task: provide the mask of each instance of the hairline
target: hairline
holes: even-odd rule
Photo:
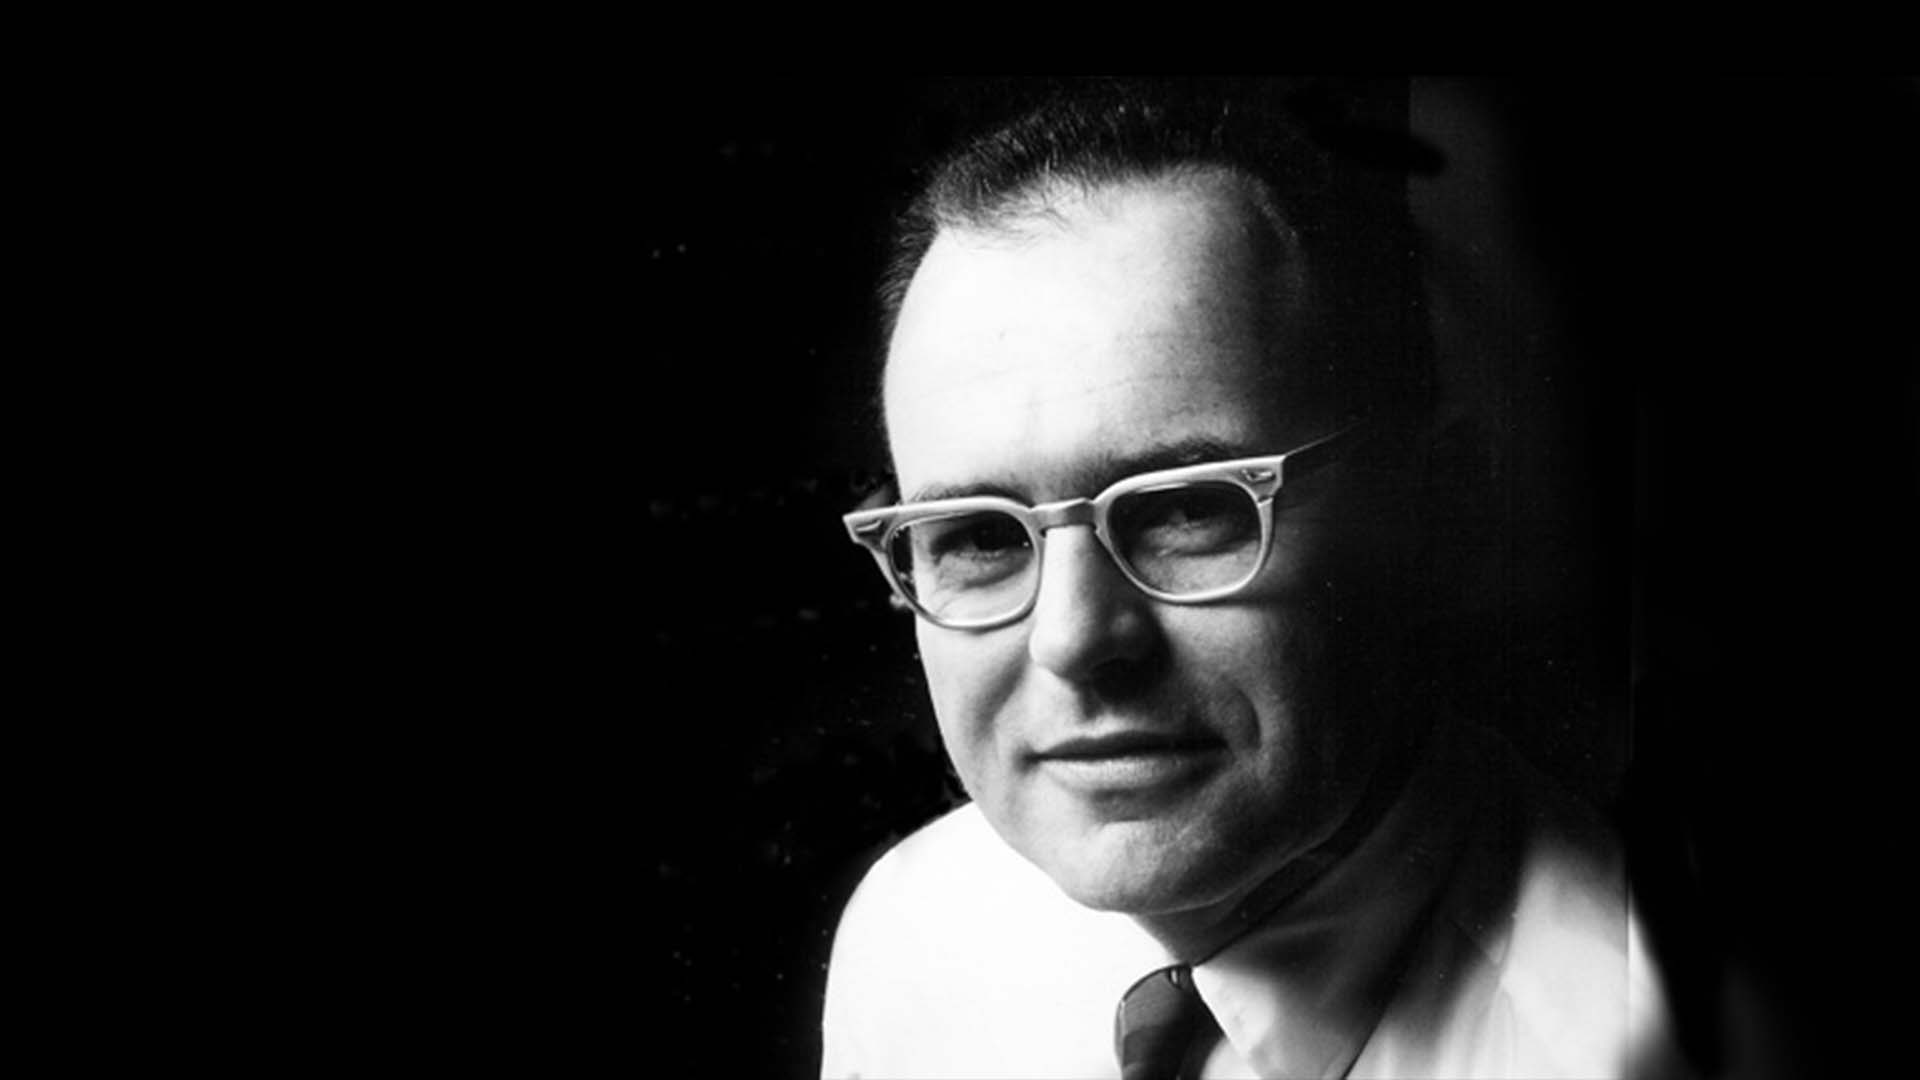
[[[892,340],[907,296],[934,244],[944,235],[1020,241],[1034,236],[1038,224],[1064,225],[1068,208],[1093,206],[1103,197],[1132,189],[1155,188],[1201,191],[1211,182],[1224,182],[1225,189],[1250,205],[1289,261],[1303,267],[1308,255],[1302,236],[1282,208],[1272,183],[1244,165],[1201,156],[1156,163],[1110,162],[1043,172],[997,193],[976,193],[968,204],[956,204],[951,200],[929,200],[922,213],[923,233],[914,239],[911,264],[899,262],[882,286],[882,372],[891,362]],[[1311,291],[1311,273],[1300,283]]]
[[[1314,325],[1323,317],[1310,258],[1302,237],[1281,209],[1269,182],[1243,167],[1204,158],[1114,169],[1094,177],[1082,170],[1046,174],[1029,180],[974,209],[934,216],[940,223],[924,244],[889,308],[880,369],[881,398],[893,364],[893,342],[907,297],[927,257],[942,237],[1006,242],[1015,245],[1036,241],[1044,231],[1066,231],[1074,227],[1073,216],[1084,213],[1112,214],[1115,208],[1101,199],[1131,192],[1163,192],[1234,200],[1224,204],[1238,211],[1250,211],[1274,246],[1262,259],[1260,317],[1274,321],[1263,327],[1263,336],[1282,332],[1310,340]],[[882,441],[891,457],[891,426],[883,400],[878,410]],[[1262,382],[1284,380],[1291,376],[1263,364]]]

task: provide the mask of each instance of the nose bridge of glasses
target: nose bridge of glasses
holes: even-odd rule
[[[1091,499],[1079,498],[1032,507],[1031,518],[1036,531],[1043,533],[1057,527],[1070,525],[1093,524],[1096,518],[1095,506]]]

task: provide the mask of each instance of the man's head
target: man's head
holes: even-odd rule
[[[1151,154],[1134,145],[1165,119],[1131,105],[1038,121],[946,172],[921,205],[923,228],[897,286],[883,396],[891,451],[903,501],[992,492],[1033,504],[1090,496],[1130,474],[1205,460],[1277,454],[1334,433],[1374,405],[1373,426],[1395,411],[1382,383],[1383,357],[1345,363],[1343,349],[1362,336],[1341,320],[1364,305],[1334,294],[1342,278],[1323,269],[1288,193],[1265,173],[1206,150],[1189,129]],[[1199,935],[1288,863],[1327,841],[1353,813],[1393,738],[1385,715],[1344,693],[1341,621],[1374,607],[1385,559],[1378,503],[1388,496],[1351,464],[1339,461],[1286,485],[1276,503],[1272,551],[1251,586],[1227,600],[1187,605],[1152,599],[1129,582],[1086,525],[1057,526],[1043,537],[1038,599],[1023,619],[988,630],[954,630],[919,621],[919,643],[944,741],[963,783],[997,831],[1076,899],[1093,907],[1129,912],[1178,935]]]

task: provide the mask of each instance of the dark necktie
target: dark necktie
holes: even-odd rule
[[[1188,1062],[1200,1038],[1212,1030],[1211,1019],[1194,986],[1190,967],[1181,965],[1156,970],[1134,984],[1122,997],[1115,1018],[1115,1043],[1123,1080],[1189,1080],[1198,1073],[1199,1061]],[[1191,1072],[1182,1070],[1191,1064]]]

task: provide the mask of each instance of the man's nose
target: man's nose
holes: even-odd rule
[[[1035,663],[1070,681],[1085,681],[1111,664],[1142,660],[1153,648],[1157,630],[1150,599],[1131,584],[1114,562],[1089,525],[1071,525],[1049,529],[1044,541],[1039,592],[1030,619],[1029,652]]]

